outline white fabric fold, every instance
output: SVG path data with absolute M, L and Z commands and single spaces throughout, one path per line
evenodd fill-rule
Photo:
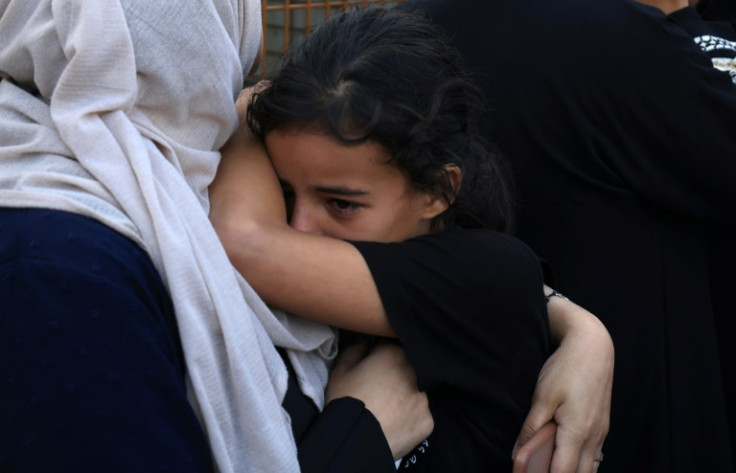
M 174 303 L 188 371 L 192 400 L 208 436 L 219 472 L 295 472 L 299 469 L 288 417 L 281 407 L 287 384 L 287 371 L 273 344 L 286 348 L 303 391 L 321 408 L 328 363 L 335 354 L 334 335 L 331 329 L 280 313 L 274 314 L 232 267 L 208 219 L 207 188 L 218 166 L 218 150 L 236 126 L 235 98 L 256 55 L 262 27 L 259 0 L 0 0 L 0 145 L 0 207 L 44 207 L 71 211 L 95 218 L 139 243 L 150 255 L 170 291 Z

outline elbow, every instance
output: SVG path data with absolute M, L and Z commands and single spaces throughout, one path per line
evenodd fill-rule
M 279 251 L 279 244 L 284 234 L 280 228 L 261 223 L 254 219 L 246 218 L 224 218 L 223 214 L 218 218 L 211 218 L 213 226 L 230 261 L 233 266 L 266 303 L 271 304 L 278 302 L 279 286 L 273 283 L 283 274 L 285 261 L 281 258 L 283 251 Z
M 227 215 L 211 215 L 211 221 L 216 233 L 232 264 L 245 276 L 244 269 L 252 266 L 255 262 L 255 258 L 259 253 L 259 246 L 264 238 L 263 232 L 253 220 L 228 218 Z

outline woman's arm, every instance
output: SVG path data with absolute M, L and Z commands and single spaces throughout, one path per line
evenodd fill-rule
M 610 336 L 601 322 L 589 312 L 566 299 L 551 296 L 548 308 L 552 339 L 560 345 L 545 364 L 540 373 L 531 408 L 518 439 L 518 445 L 523 445 L 546 423 L 553 419 L 558 425 L 553 462 L 553 471 L 569 472 L 590 471 L 590 466 L 601 451 L 605 438 L 608 433 L 614 360 L 614 347 Z M 551 290 L 545 286 L 545 293 L 549 294 Z
M 288 226 L 281 187 L 263 145 L 249 133 L 244 123 L 222 150 L 222 160 L 215 179 L 210 188 L 210 218 L 233 264 L 268 304 L 318 322 L 370 334 L 392 336 L 394 332 L 386 317 L 379 295 L 368 268 L 360 253 L 350 244 L 341 240 L 300 232 Z

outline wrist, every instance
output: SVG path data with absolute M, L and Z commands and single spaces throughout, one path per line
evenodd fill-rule
M 566 301 L 570 301 L 570 299 L 565 296 L 557 291 L 553 289 L 552 288 L 550 292 L 545 294 L 545 299 L 546 297 L 547 302 L 550 302 L 551 298 L 556 297 Z
M 550 325 L 550 329 L 552 338 L 555 343 L 561 344 L 566 337 L 575 333 L 584 333 L 601 331 L 607 333 L 600 320 L 588 311 L 577 305 L 561 294 L 555 291 L 551 291 L 555 294 L 546 294 L 548 301 L 547 307 Z

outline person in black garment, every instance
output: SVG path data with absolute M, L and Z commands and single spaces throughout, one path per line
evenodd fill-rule
M 360 332 L 398 338 L 416 372 L 419 389 L 426 390 L 436 427 L 431 437 L 403 459 L 400 467 L 412 471 L 510 471 L 513 444 L 531 403 L 533 390 L 550 349 L 546 312 L 549 305 L 553 332 L 576 318 L 592 341 L 588 353 L 575 352 L 572 360 L 558 351 L 564 366 L 576 366 L 570 374 L 555 368 L 539 378 L 558 386 L 545 392 L 557 408 L 559 389 L 572 389 L 579 398 L 588 397 L 574 385 L 587 384 L 603 424 L 607 417 L 611 345 L 604 328 L 592 315 L 557 296 L 545 301 L 540 263 L 532 251 L 519 241 L 503 233 L 509 222 L 509 197 L 501 166 L 477 133 L 474 120 L 477 101 L 454 52 L 430 24 L 414 14 L 375 9 L 338 14 L 314 31 L 289 57 L 275 78 L 251 99 L 247 114 L 251 130 L 262 140 L 268 155 L 253 151 L 260 143 L 243 130 L 223 152 L 222 164 L 210 189 L 211 218 L 234 264 L 268 304 L 317 321 Z M 341 397 L 331 383 L 327 391 L 327 400 Z M 558 311 L 571 308 L 573 317 L 563 322 Z M 594 466 L 592 454 L 587 460 L 587 471 Z
M 736 132 L 736 93 L 730 72 L 716 69 L 699 44 L 718 36 L 727 41 L 732 33 L 721 33 L 728 24 L 705 23 L 689 8 L 667 16 L 654 8 L 624 0 L 579 1 L 501 0 L 415 0 L 409 7 L 419 7 L 452 38 L 485 94 L 484 130 L 509 158 L 519 187 L 518 235 L 554 267 L 559 290 L 600 317 L 612 334 L 617 350 L 610 433 L 606 440 L 606 458 L 599 471 L 689 472 L 694 471 L 734 472 L 734 465 L 720 363 L 734 364 L 727 358 L 719 360 L 719 332 L 711 305 L 719 287 L 729 287 L 724 281 L 708 281 L 720 273 L 714 262 L 729 253 L 716 253 L 708 263 L 710 233 L 733 234 L 736 211 Z M 560 445 L 576 445 L 580 439 L 558 433 L 554 462 L 567 463 Z M 733 3 L 711 1 L 697 7 L 705 15 L 716 14 Z M 528 433 L 537 430 L 543 421 L 532 413 L 526 423 Z
M 736 264 L 736 249 L 733 244 L 736 239 L 736 231 L 732 226 L 726 225 L 713 228 L 709 246 L 709 270 L 711 298 L 720 355 L 720 363 L 725 395 L 732 455 L 736 462 L 736 380 L 732 374 L 735 367 L 736 349 L 729 336 L 733 323 L 733 309 L 730 300 L 731 289 L 736 283 L 736 273 L 732 270 Z M 730 76 L 736 86 L 736 1 L 705 0 L 690 2 L 679 0 L 662 4 L 652 0 L 645 3 L 658 8 L 668 15 L 669 19 L 682 28 L 711 60 L 713 67 Z M 707 134 L 702 138 L 710 139 Z

